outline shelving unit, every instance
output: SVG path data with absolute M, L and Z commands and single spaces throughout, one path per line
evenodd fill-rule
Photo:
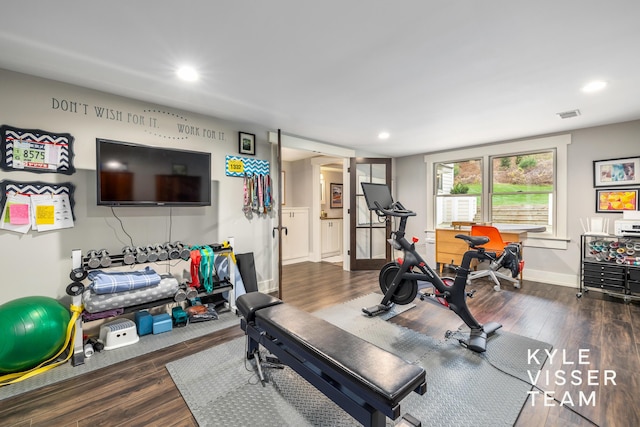
M 189 258 L 175 258 L 142 262 L 137 262 L 133 264 L 125 263 L 125 253 L 109 255 L 110 261 L 108 265 L 90 266 L 90 261 L 96 261 L 88 254 L 82 255 L 81 250 L 72 251 L 73 269 L 71 273 L 71 277 L 74 283 L 80 284 L 86 277 L 86 273 L 92 270 L 104 270 L 116 267 L 126 266 L 130 267 L 138 265 L 142 266 L 152 264 L 181 261 L 187 262 Z M 215 282 L 212 291 L 209 292 L 200 290 L 197 297 L 203 298 L 210 297 L 225 292 L 230 292 L 230 299 L 233 299 L 233 285 L 235 278 L 234 268 L 229 267 L 229 277 L 225 277 Z M 72 358 L 72 363 L 74 367 L 84 363 L 83 320 L 81 315 L 76 322 L 76 329 L 74 341 L 74 352 Z M 169 298 L 163 298 L 145 303 L 121 308 L 123 312 L 117 316 L 129 313 L 169 304 L 176 303 L 175 299 L 171 297 Z M 216 255 L 228 254 L 234 251 L 231 247 L 223 247 L 215 245 L 208 245 L 213 249 Z M 82 292 L 72 294 L 72 304 L 78 306 L 82 306 Z
M 580 287 L 577 298 L 590 290 L 595 290 L 627 301 L 640 299 L 640 238 L 609 235 L 581 235 Z

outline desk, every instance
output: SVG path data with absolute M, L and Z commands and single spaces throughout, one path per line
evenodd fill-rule
M 457 266 L 461 265 L 463 255 L 468 249 L 467 243 L 461 239 L 454 238 L 457 234 L 463 234 L 470 235 L 471 230 L 471 226 L 466 226 L 459 229 L 449 228 L 444 228 L 436 229 L 436 239 L 435 243 L 436 261 L 438 268 L 438 272 L 441 273 L 443 264 L 455 265 Z M 520 243 L 521 247 L 523 241 L 529 232 L 543 232 L 547 229 L 543 226 L 536 226 L 517 224 L 493 224 L 500 232 L 504 241 L 509 242 Z

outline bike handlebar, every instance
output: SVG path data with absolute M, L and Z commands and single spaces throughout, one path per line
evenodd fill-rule
M 399 202 L 394 202 L 390 207 L 393 209 L 386 209 L 381 206 L 378 201 L 375 201 L 376 208 L 375 211 L 379 216 L 408 217 L 411 216 L 416 216 L 415 212 L 408 210 Z

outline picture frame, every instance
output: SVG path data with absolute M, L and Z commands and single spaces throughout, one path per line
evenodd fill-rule
M 3 125 L 0 128 L 0 169 L 7 171 L 19 171 L 39 173 L 56 173 L 68 175 L 75 173 L 75 168 L 73 163 L 74 155 L 73 145 L 74 137 L 68 133 L 55 133 L 39 129 L 26 129 Z
M 626 211 L 633 211 L 638 209 L 638 189 L 596 189 L 596 213 L 620 213 Z
M 24 182 L 20 181 L 4 180 L 0 180 L 0 213 L 6 202 L 7 194 L 13 193 L 31 195 L 57 195 L 66 194 L 69 199 L 72 218 L 76 220 L 74 208 L 75 206 L 74 194 L 76 186 L 70 182 L 51 183 L 40 181 L 28 181 Z
M 343 208 L 343 184 L 335 183 L 330 183 L 330 208 Z
M 239 132 L 239 153 L 247 155 L 256 155 L 255 144 L 255 134 L 252 134 L 243 132 Z
M 593 167 L 594 187 L 603 187 L 626 186 L 640 185 L 640 157 L 629 157 L 627 158 L 612 159 L 593 161 Z

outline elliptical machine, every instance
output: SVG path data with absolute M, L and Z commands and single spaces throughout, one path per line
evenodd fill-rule
M 412 302 L 418 295 L 418 282 L 431 285 L 432 291 L 420 292 L 420 299 L 424 301 L 428 298 L 435 299 L 437 303 L 455 312 L 470 329 L 469 339 L 460 343 L 475 352 L 485 352 L 487 338 L 503 325 L 493 322 L 482 325 L 473 317 L 466 303 L 466 297 L 472 297 L 475 291 L 467 292 L 466 287 L 470 264 L 473 259 L 484 260 L 496 255 L 477 247 L 488 242 L 490 238 L 483 236 L 470 236 L 462 234 L 454 236 L 467 242 L 470 248 L 463 256 L 462 265 L 457 268 L 455 278 L 440 278 L 427 264 L 415 249 L 416 238 L 410 243 L 405 237 L 406 220 L 417 213 L 406 209 L 400 202 L 394 202 L 389 188 L 385 184 L 361 183 L 368 209 L 375 212 L 380 218 L 393 217 L 400 218 L 400 223 L 397 231 L 391 233 L 391 238 L 387 240 L 395 249 L 403 252 L 404 256 L 396 261 L 388 263 L 382 267 L 379 277 L 380 287 L 384 295 L 380 304 L 362 309 L 364 313 L 371 317 L 389 311 L 394 304 L 404 305 Z

